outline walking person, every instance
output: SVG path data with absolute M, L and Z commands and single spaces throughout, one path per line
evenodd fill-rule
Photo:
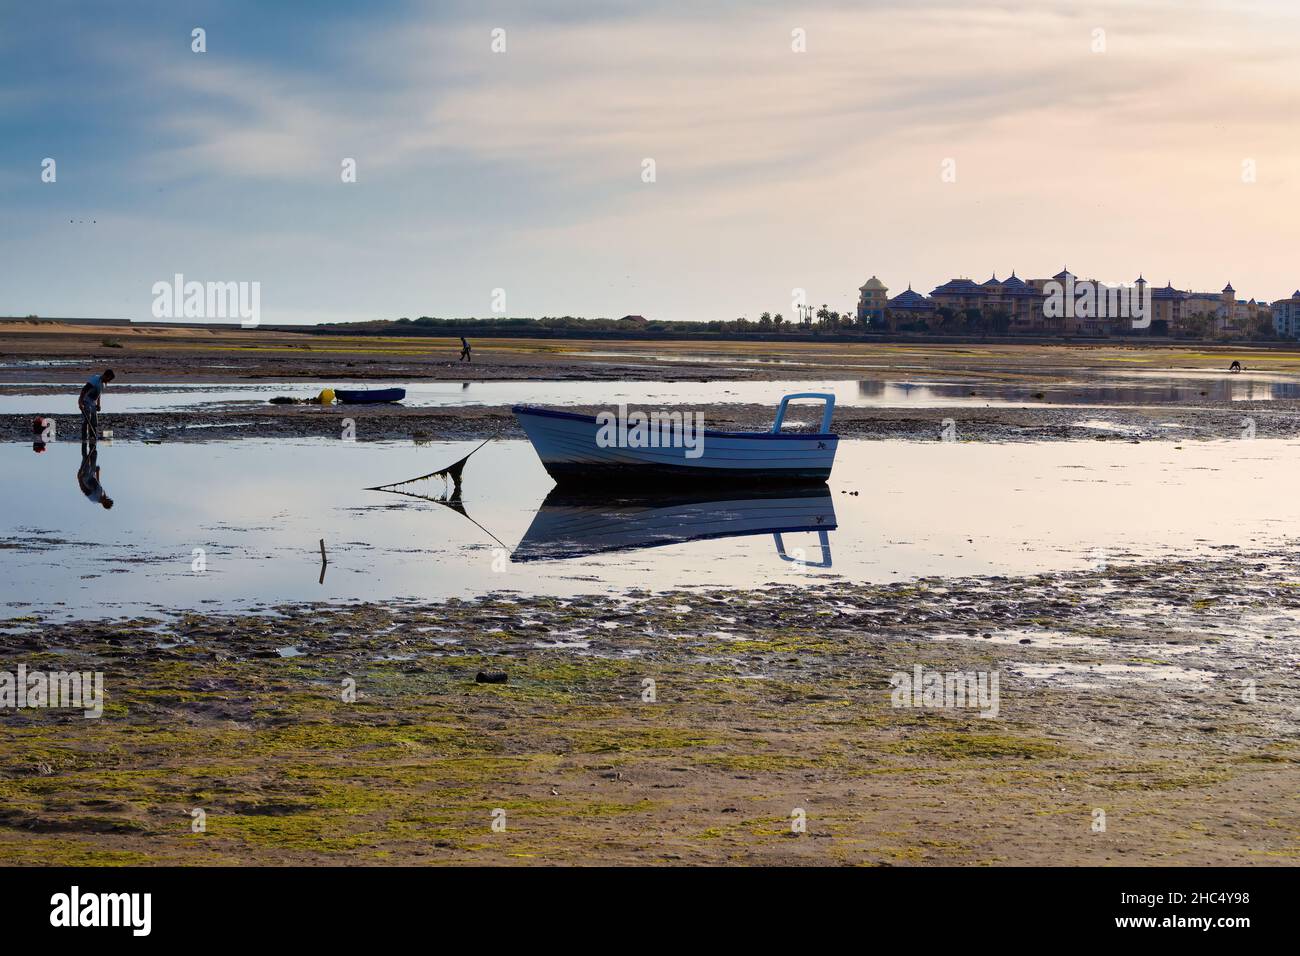
M 471 349 L 470 345 L 465 337 L 461 335 L 460 339 L 462 344 L 460 356 L 460 361 L 472 361 L 471 356 Z
M 81 441 L 94 443 L 98 436 L 98 416 L 102 391 L 107 384 L 114 380 L 115 374 L 112 369 L 105 369 L 102 373 L 91 376 L 81 390 L 78 400 L 78 406 L 82 416 L 81 433 Z

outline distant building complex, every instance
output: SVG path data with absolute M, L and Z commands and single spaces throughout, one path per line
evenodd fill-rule
M 1103 336 L 1114 334 L 1140 334 L 1221 338 L 1238 338 L 1272 329 L 1284 337 L 1300 338 L 1300 289 L 1292 298 L 1272 304 L 1238 298 L 1230 282 L 1219 292 L 1184 291 L 1169 284 L 1153 289 L 1141 275 L 1129 286 L 1110 285 L 1093 280 L 1082 280 L 1065 269 L 1050 278 L 1021 279 L 1013 270 L 1008 278 L 999 279 L 996 274 L 980 284 L 968 278 L 954 278 L 933 289 L 928 296 L 914 291 L 909 283 L 906 291 L 887 299 L 887 287 L 874 275 L 859 290 L 858 323 L 896 331 L 977 331 L 1005 334 Z M 1060 309 L 1060 289 L 1072 290 L 1090 285 L 1098 300 L 1109 300 L 1111 308 Z M 1150 309 L 1135 322 L 1133 312 L 1114 309 L 1114 303 L 1131 301 Z
M 1300 290 L 1296 290 L 1290 298 L 1276 301 L 1272 303 L 1272 316 L 1275 330 L 1278 335 L 1287 338 L 1300 339 Z

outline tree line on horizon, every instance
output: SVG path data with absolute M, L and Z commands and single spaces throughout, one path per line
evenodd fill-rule
M 885 325 L 871 326 L 858 323 L 855 316 L 831 310 L 824 304 L 817 311 L 807 310 L 804 319 L 789 320 L 781 313 L 763 312 L 755 321 L 743 316 L 733 320 L 692 321 L 688 320 L 651 320 L 630 316 L 616 319 L 567 316 L 519 317 L 469 317 L 451 318 L 429 317 L 388 319 L 335 323 L 319 326 L 322 330 L 375 331 L 398 329 L 405 332 L 424 330 L 447 332 L 468 328 L 485 331 L 542 329 L 557 331 L 586 331 L 704 333 L 785 332 L 798 334 L 802 332 L 883 329 Z
M 649 320 L 636 315 L 619 318 L 589 318 L 572 316 L 514 317 L 499 316 L 446 318 L 423 316 L 324 324 L 316 327 L 317 331 L 374 334 L 390 333 L 444 335 L 542 331 L 556 333 L 608 332 L 685 335 L 805 334 L 881 334 L 891 331 L 888 309 L 884 320 L 860 322 L 855 314 L 836 311 L 823 304 L 819 309 L 804 308 L 800 317 L 791 320 L 782 313 L 763 312 L 755 321 L 743 316 L 732 320 L 691 321 L 687 320 Z M 932 319 L 899 323 L 893 332 L 952 336 L 1016 334 L 1009 331 L 1010 315 L 1002 311 L 986 315 L 980 310 L 939 308 Z M 1194 316 L 1184 319 L 1184 338 L 1213 339 L 1212 316 Z M 1248 332 L 1251 340 L 1270 340 L 1278 338 L 1270 322 L 1261 322 Z M 1169 334 L 1161 321 L 1146 334 L 1160 336 Z M 1043 332 L 1033 332 L 1028 337 L 1042 337 Z

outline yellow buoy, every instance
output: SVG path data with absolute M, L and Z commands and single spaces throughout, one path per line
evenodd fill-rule
M 320 393 L 318 400 L 320 404 L 325 405 L 332 404 L 335 400 L 335 391 L 331 388 L 325 388 Z

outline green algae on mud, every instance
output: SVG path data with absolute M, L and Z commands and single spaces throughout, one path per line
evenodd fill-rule
M 1242 616 L 1293 613 L 1300 603 L 1281 556 L 1236 554 L 1217 560 L 1160 561 L 1084 573 L 1009 579 L 930 579 L 899 586 L 836 584 L 811 589 L 626 595 L 565 600 L 494 597 L 429 605 L 286 606 L 258 615 L 188 613 L 171 619 L 55 624 L 22 619 L 0 634 L 0 668 L 36 658 L 106 671 L 107 715 L 96 722 L 56 711 L 7 712 L 0 744 L 0 851 L 13 863 L 49 864 L 722 862 L 874 864 L 1092 862 L 1287 862 L 1296 856 L 1297 741 L 1290 715 L 1300 698 L 1287 640 L 1253 637 Z M 1002 674 L 1002 717 L 890 706 L 890 674 L 917 664 L 942 671 L 998 669 Z M 1027 664 L 1068 661 L 1081 669 L 1153 656 L 1134 649 L 1155 645 L 1216 676 L 1209 682 L 1048 679 L 1031 676 Z M 1046 637 L 1023 645 L 983 637 L 1037 623 Z M 581 648 L 537 641 L 552 629 L 581 637 Z M 505 669 L 507 685 L 476 684 L 477 669 Z M 1239 679 L 1247 673 L 1259 683 L 1258 701 L 1243 704 Z M 792 809 L 807 813 L 808 833 L 790 832 Z M 1085 646 L 1052 646 L 1056 632 L 1088 639 Z M 1090 829 L 1097 807 L 1112 821 L 1104 835 Z M 302 657 L 282 658 L 271 651 L 285 643 L 303 648 Z M 607 630 L 599 622 L 630 617 L 636 624 Z M 204 812 L 205 831 L 193 832 L 195 809 Z

